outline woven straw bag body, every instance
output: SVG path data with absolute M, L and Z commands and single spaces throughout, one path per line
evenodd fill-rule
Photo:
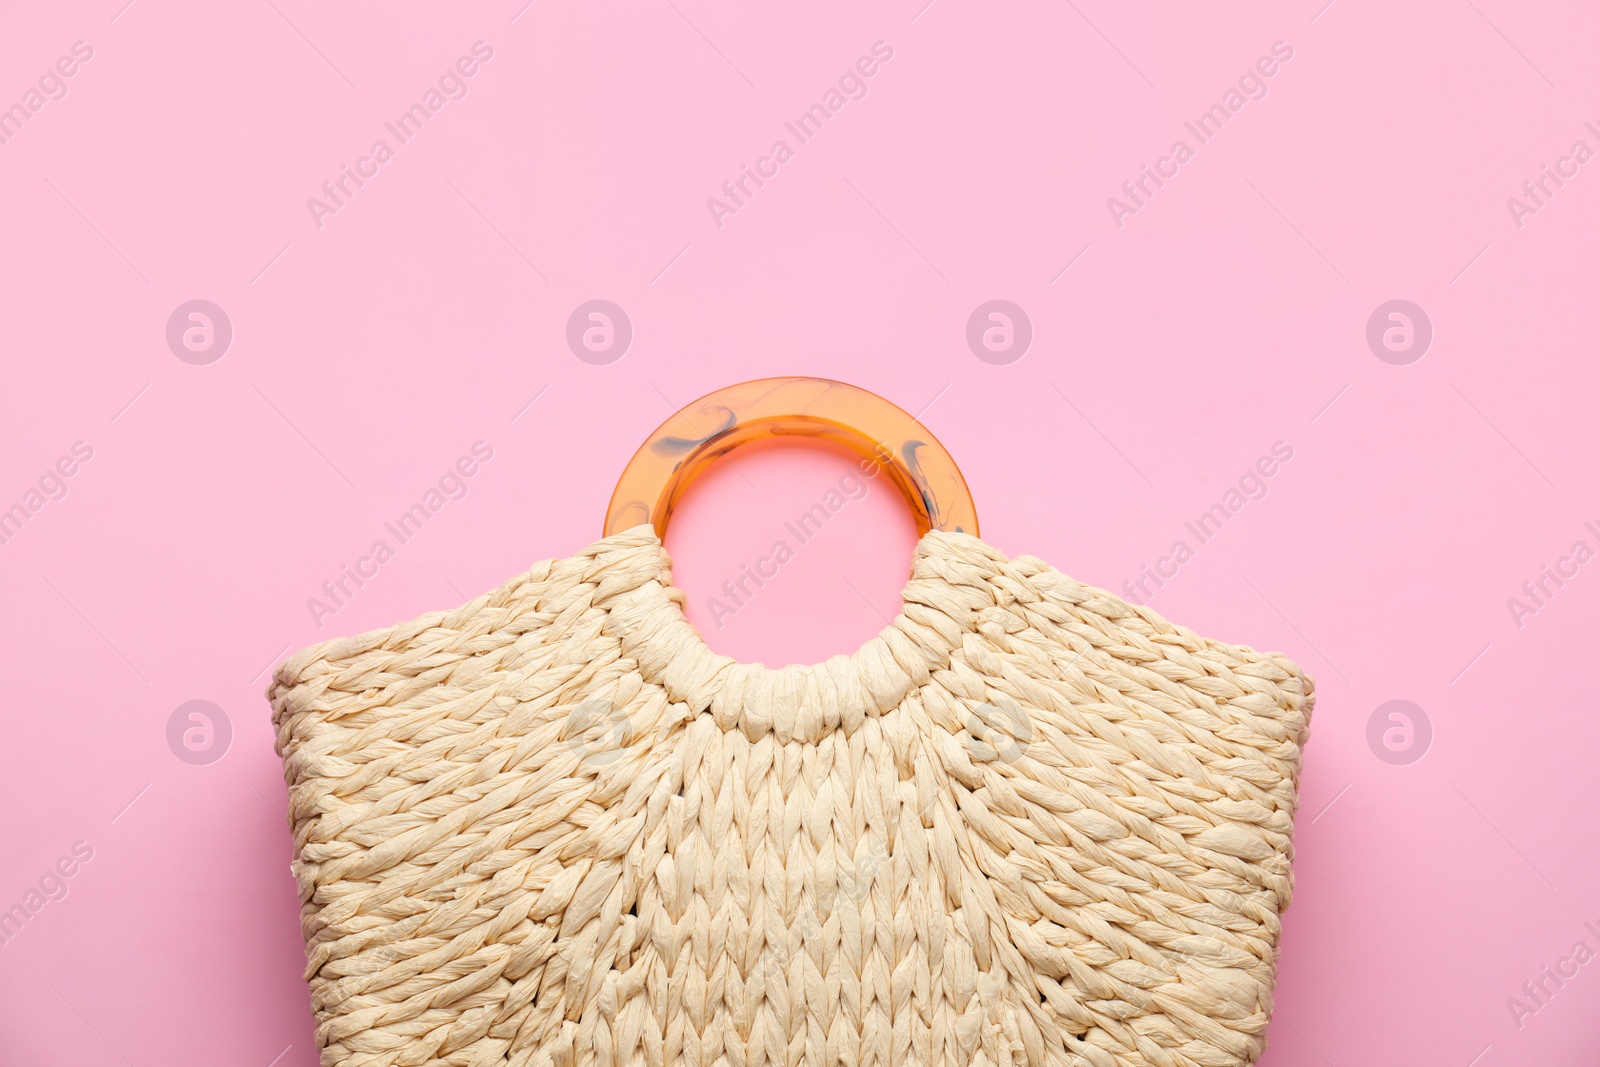
M 684 618 L 657 533 L 641 525 L 549 562 L 458 609 L 300 651 L 279 669 L 269 690 L 286 774 L 317 1038 L 327 1066 L 412 1065 L 1059 1065 L 1077 1067 L 1226 1067 L 1254 1062 L 1264 1046 L 1282 911 L 1289 902 L 1292 817 L 1313 686 L 1289 659 L 1209 640 L 1025 556 L 1010 560 L 972 535 L 934 531 L 921 539 L 900 616 L 852 656 L 775 670 L 714 655 Z

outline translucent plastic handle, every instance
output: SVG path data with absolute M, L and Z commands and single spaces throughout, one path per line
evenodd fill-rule
M 607 536 L 648 522 L 663 539 L 674 508 L 693 481 L 720 456 L 747 442 L 784 437 L 810 437 L 831 441 L 877 463 L 901 491 L 914 513 L 920 535 L 934 529 L 979 535 L 976 510 L 964 478 L 948 451 L 911 415 L 882 397 L 854 386 L 822 378 L 780 377 L 749 381 L 721 389 L 696 400 L 665 421 L 635 453 L 620 478 L 609 505 L 604 528 Z

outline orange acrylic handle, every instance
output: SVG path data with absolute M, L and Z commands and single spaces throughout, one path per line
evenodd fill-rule
M 666 420 L 635 453 L 623 473 L 612 496 L 605 521 L 605 536 L 648 523 L 663 539 L 675 506 L 693 481 L 718 458 L 742 444 L 760 440 L 789 437 L 819 438 L 837 443 L 878 464 L 900 490 L 913 510 L 920 535 L 932 529 L 979 534 L 976 510 L 964 478 L 948 451 L 911 415 L 885 399 L 858 387 L 822 378 L 778 377 L 750 381 L 722 388 L 695 401 Z

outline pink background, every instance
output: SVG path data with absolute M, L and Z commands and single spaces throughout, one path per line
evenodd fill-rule
M 1517 1020 L 1507 1002 L 1600 926 L 1600 701 L 1592 684 L 1600 563 L 1588 563 L 1519 627 L 1506 602 L 1600 523 L 1593 318 L 1600 161 L 1587 164 L 1518 228 L 1505 202 L 1600 121 L 1599 19 L 1579 2 L 1333 0 L 1133 10 L 1104 0 L 984 6 L 952 0 L 805 4 L 463 2 L 444 11 L 371 3 L 107 1 L 13 6 L 0 39 L 0 105 L 19 99 L 80 39 L 94 55 L 0 150 L 5 255 L 0 258 L 0 508 L 12 506 L 79 440 L 94 454 L 0 551 L 8 827 L 0 860 L 0 909 L 19 903 L 79 840 L 94 854 L 0 951 L 0 1061 L 32 1065 L 314 1065 L 279 762 L 262 693 L 270 668 L 301 645 L 451 606 L 595 538 L 612 484 L 634 447 L 678 405 L 737 379 L 799 373 L 846 378 L 918 412 L 964 466 L 990 542 L 1119 592 L 1280 440 L 1294 456 L 1156 595 L 1154 608 L 1210 636 L 1291 653 L 1319 684 L 1298 829 L 1298 894 L 1288 917 L 1267 1065 L 1590 1065 L 1600 1040 L 1600 961 Z M 876 484 L 708 640 L 730 654 L 782 663 L 855 648 L 893 612 L 914 536 L 898 501 Z M 778 451 L 737 459 L 689 502 L 669 541 L 694 612 L 848 469 L 838 456 Z M 480 439 L 494 458 L 320 630 L 305 604 Z M 480 39 L 494 57 L 320 229 L 305 204 Z M 1119 229 L 1105 203 L 1213 103 L 1281 39 L 1294 58 Z M 203 367 L 178 360 L 164 338 L 173 309 L 194 298 L 220 304 L 235 332 L 224 358 Z M 991 366 L 967 347 L 967 316 L 996 297 L 1023 307 L 1035 336 L 1020 361 Z M 622 359 L 592 366 L 567 348 L 567 317 L 596 297 L 624 307 L 635 335 Z M 1367 347 L 1367 318 L 1391 298 L 1423 307 L 1435 334 L 1423 359 L 1391 366 Z M 168 749 L 168 716 L 194 698 L 223 707 L 234 735 L 222 759 L 191 766 Z M 1407 766 L 1381 761 L 1366 739 L 1374 708 L 1413 700 L 1432 722 L 1432 748 Z M 809 144 L 783 130 L 880 39 L 894 55 Z M 719 229 L 705 202 L 781 137 L 796 155 Z

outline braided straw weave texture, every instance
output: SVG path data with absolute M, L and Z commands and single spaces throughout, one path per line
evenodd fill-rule
M 288 786 L 310 987 L 323 1065 L 692 1065 L 1061 1065 L 1065 1067 L 1227 1067 L 1254 1062 L 1264 1047 L 1282 911 L 1290 899 L 1291 827 L 1313 685 L 1289 659 L 1208 640 L 1024 556 L 1011 561 L 973 536 L 932 532 L 921 540 L 899 618 L 852 656 L 775 670 L 714 655 L 684 618 L 661 543 L 645 525 L 546 563 L 458 609 L 300 651 L 279 669 L 269 690 Z

